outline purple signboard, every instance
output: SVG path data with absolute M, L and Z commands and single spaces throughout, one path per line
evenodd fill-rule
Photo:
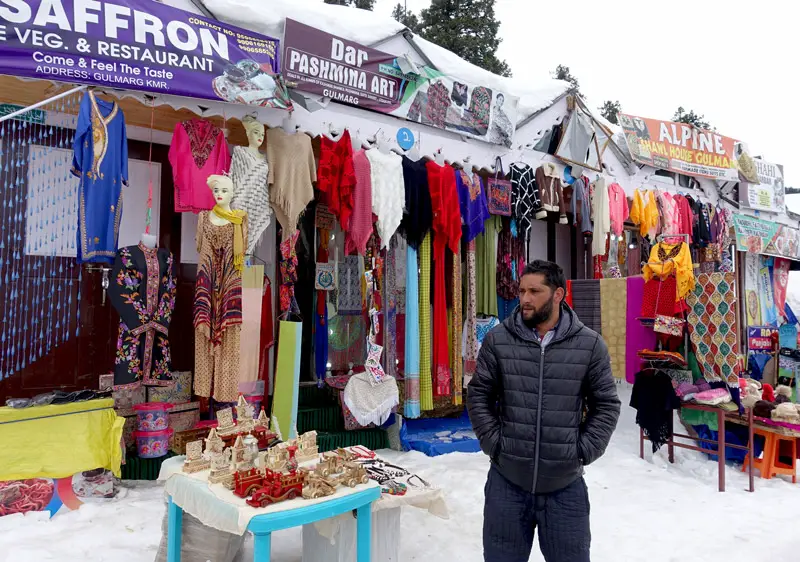
M 402 74 L 394 64 L 395 56 L 327 33 L 312 27 L 290 19 L 286 19 L 284 38 L 285 51 L 284 78 L 300 90 L 325 96 L 340 102 L 386 113 L 390 113 L 399 107 L 402 99 L 405 82 Z
M 419 73 L 403 74 L 395 56 L 325 32 L 287 18 L 284 37 L 283 75 L 287 82 L 297 89 L 327 97 L 335 101 L 379 112 L 487 142 L 511 147 L 517 121 L 518 98 L 482 85 L 473 85 L 427 66 L 418 66 Z
M 290 101 L 279 79 L 279 41 L 149 0 L 128 0 L 118 3 L 89 0 L 3 0 L 0 4 L 0 73 L 24 77 L 70 82 L 254 105 L 286 108 Z

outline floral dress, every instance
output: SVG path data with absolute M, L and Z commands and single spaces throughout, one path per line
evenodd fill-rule
M 120 320 L 115 363 L 114 389 L 135 388 L 141 384 L 157 386 L 164 386 L 172 384 L 170 347 L 168 337 L 168 331 L 175 303 L 176 283 L 173 267 L 173 255 L 168 250 L 151 248 L 141 244 L 122 248 L 118 251 L 112 271 L 112 276 L 108 291 L 110 301 L 119 314 Z

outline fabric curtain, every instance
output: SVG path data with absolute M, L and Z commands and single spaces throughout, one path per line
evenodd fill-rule
M 299 389 L 299 380 L 301 357 L 302 323 L 282 320 L 279 323 L 279 331 L 275 381 L 275 390 L 273 400 L 272 416 L 274 425 L 273 429 L 278 429 L 283 440 L 293 439 L 297 436 L 296 427 Z
M 246 267 L 242 274 L 242 323 L 240 345 L 240 372 L 239 383 L 250 383 L 259 379 L 259 369 L 263 294 L 264 284 L 264 266 L 260 264 Z

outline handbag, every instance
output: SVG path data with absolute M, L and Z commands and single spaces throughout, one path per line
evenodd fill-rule
M 502 171 L 502 159 L 497 157 L 495 163 L 495 178 L 489 178 L 487 188 L 488 194 L 488 208 L 491 215 L 511 216 L 512 212 L 512 203 L 511 199 L 512 185 L 510 181 L 505 179 L 501 179 L 501 172 L 503 178 L 505 175 Z
M 677 336 L 679 337 L 683 335 L 686 322 L 685 319 L 656 313 L 653 328 L 655 332 L 672 336 Z M 663 280 L 660 280 L 658 294 L 656 300 L 656 308 L 660 300 L 661 285 L 663 284 Z

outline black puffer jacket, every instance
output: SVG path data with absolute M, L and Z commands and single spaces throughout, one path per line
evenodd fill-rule
M 582 324 L 570 307 L 562 304 L 561 319 L 553 339 L 542 349 L 534 334 L 521 320 L 519 308 L 499 326 L 488 333 L 480 349 L 476 373 L 469 385 L 467 403 L 471 422 L 483 450 L 506 478 L 521 488 L 537 493 L 547 493 L 563 489 L 583 474 L 583 467 L 598 459 L 604 452 L 616 426 L 620 411 L 620 402 L 612 375 L 607 347 L 599 335 Z M 587 418 L 582 421 L 584 404 L 588 410 Z

